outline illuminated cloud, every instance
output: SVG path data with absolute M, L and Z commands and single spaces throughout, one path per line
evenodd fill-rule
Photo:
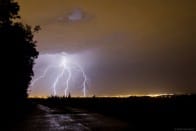
M 84 9 L 79 8 L 75 8 L 71 10 L 64 13 L 64 15 L 59 17 L 58 20 L 58 21 L 62 22 L 71 23 L 76 22 L 80 22 L 88 20 L 92 17 L 83 10 Z

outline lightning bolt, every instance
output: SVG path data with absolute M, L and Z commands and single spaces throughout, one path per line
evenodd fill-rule
M 72 71 L 76 69 L 80 71 L 83 78 L 82 84 L 82 88 L 83 96 L 86 97 L 87 80 L 87 76 L 85 72 L 81 66 L 80 65 L 70 61 L 70 59 L 68 62 L 67 57 L 68 55 L 65 53 L 63 52 L 57 55 L 59 59 L 59 61 L 57 61 L 52 67 L 51 65 L 47 67 L 44 71 L 42 75 L 32 81 L 31 86 L 32 86 L 41 79 L 45 77 L 46 77 L 46 75 L 51 68 L 58 69 L 62 70 L 61 71 L 55 78 L 53 83 L 52 86 L 53 93 L 52 93 L 55 97 L 57 94 L 57 86 L 60 81 L 60 80 L 65 79 L 66 81 L 66 85 L 64 89 L 64 95 L 67 96 L 68 94 L 69 89 L 71 88 L 70 83 L 70 81 L 72 77 Z M 67 72 L 67 77 L 65 77 L 65 75 Z M 74 67 L 76 68 L 71 68 Z
M 83 79 L 84 77 L 83 86 L 83 94 L 86 98 L 86 87 L 87 81 L 87 77 L 84 71 L 82 69 Z
M 53 95 L 56 96 L 56 86 L 59 81 L 60 78 L 63 77 L 65 70 L 65 68 L 63 68 L 62 72 L 57 76 L 53 84 Z
M 67 92 L 69 88 L 69 82 L 72 76 L 72 74 L 69 68 L 68 69 L 67 67 L 68 77 L 66 81 L 66 86 L 64 92 L 65 96 L 69 95 L 67 93 Z
M 44 71 L 42 75 L 41 75 L 37 78 L 32 81 L 30 85 L 30 86 L 34 86 L 36 82 L 37 82 L 41 79 L 45 77 L 50 68 L 52 68 L 52 66 L 48 66 Z
M 87 77 L 82 67 L 77 64 L 74 65 L 77 66 L 77 67 L 82 74 L 83 78 L 82 89 L 83 87 L 83 96 L 86 96 L 86 89 L 87 81 Z

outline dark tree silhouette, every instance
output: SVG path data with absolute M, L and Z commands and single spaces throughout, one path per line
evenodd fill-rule
M 27 92 L 28 86 L 29 85 L 33 75 L 33 70 L 32 70 L 34 62 L 34 59 L 38 57 L 38 52 L 36 49 L 36 44 L 35 46 L 36 41 L 33 40 L 33 36 L 35 32 L 37 32 L 40 28 L 41 27 L 37 26 L 33 29 L 28 25 L 24 24 L 20 21 L 20 17 L 18 14 L 19 10 L 19 6 L 18 3 L 13 0 L 0 0 L 0 36 L 1 52 L 3 52 L 1 56 L 3 64 L 3 77 L 3 85 L 5 85 L 1 87 L 1 96 L 6 97 L 10 96 L 9 97 L 9 103 L 12 103 L 12 105 L 19 105 L 26 100 L 27 96 L 28 96 Z M 5 101 L 8 103 L 8 100 Z

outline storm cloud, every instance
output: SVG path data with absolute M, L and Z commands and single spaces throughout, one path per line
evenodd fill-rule
M 70 0 L 66 1 L 62 0 L 57 1 L 49 0 L 35 1 L 37 0 L 18 0 L 21 5 L 21 12 L 22 18 L 30 24 L 35 25 L 37 24 L 42 26 L 42 30 L 37 34 L 35 38 L 38 42 L 37 47 L 41 54 L 50 53 L 66 52 L 72 55 L 76 55 L 78 59 L 83 66 L 89 79 L 90 95 L 94 94 L 102 96 L 107 95 L 147 94 L 158 93 L 196 93 L 195 85 L 196 77 L 196 61 L 194 28 L 195 26 L 194 20 L 195 4 L 194 0 L 186 0 L 159 1 L 149 0 L 150 1 L 140 0 L 136 1 L 132 0 L 107 0 L 103 1 L 97 0 L 86 0 L 85 2 L 77 0 Z M 48 94 L 47 88 L 42 88 L 33 95 L 43 93 Z M 44 82 L 40 82 L 39 87 L 45 87 Z M 44 3 L 48 3 L 47 6 L 43 6 Z

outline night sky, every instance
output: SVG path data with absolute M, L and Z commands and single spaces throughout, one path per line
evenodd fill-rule
M 115 96 L 124 95 L 168 93 L 196 93 L 196 58 L 195 35 L 196 31 L 195 26 L 195 7 L 196 3 L 192 0 L 18 0 L 20 7 L 20 14 L 22 18 L 22 22 L 32 25 L 40 25 L 42 29 L 39 33 L 34 36 L 37 41 L 37 48 L 40 53 L 40 57 L 36 60 L 36 64 L 34 68 L 35 75 L 34 79 L 40 76 L 43 71 L 46 67 L 47 63 L 56 62 L 52 58 L 48 58 L 47 55 L 56 54 L 63 52 L 69 53 L 68 57 L 82 66 L 85 71 L 88 78 L 88 85 L 87 92 L 88 96 L 96 95 L 97 96 Z M 37 82 L 31 89 L 30 96 L 48 96 L 52 94 L 51 90 L 52 78 L 55 70 L 51 70 L 44 78 Z M 72 88 L 70 91 L 73 96 L 81 96 L 81 89 L 76 87 L 79 80 L 74 78 L 76 82 L 72 81 Z M 62 79 L 59 85 L 59 95 L 62 95 L 60 90 L 63 82 Z

